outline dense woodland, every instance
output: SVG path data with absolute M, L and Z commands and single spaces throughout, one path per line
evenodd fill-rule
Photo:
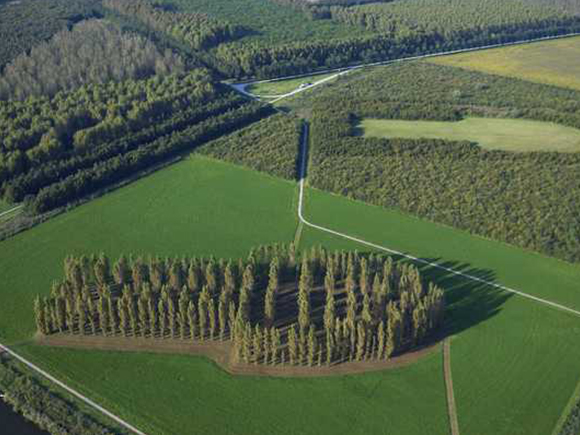
M 580 188 L 580 154 L 545 152 L 523 153 L 484 150 L 475 144 L 433 140 L 379 139 L 358 137 L 357 122 L 363 117 L 406 119 L 457 120 L 467 115 L 501 117 L 520 117 L 557 122 L 580 128 L 580 95 L 573 91 L 435 65 L 416 63 L 380 69 L 365 75 L 360 74 L 330 86 L 314 98 L 314 114 L 311 132 L 312 164 L 309 170 L 309 180 L 314 186 L 378 205 L 397 208 L 422 217 L 571 261 L 580 261 L 580 241 L 577 236 L 580 229 L 580 212 L 576 194 Z
M 235 361 L 246 363 L 309 365 L 334 364 L 346 361 L 382 360 L 416 347 L 430 338 L 443 321 L 444 299 L 442 290 L 423 280 L 414 266 L 395 262 L 389 257 L 337 251 L 333 253 L 317 247 L 297 260 L 293 246 L 269 246 L 252 250 L 247 259 L 235 262 L 210 258 L 151 259 L 120 257 L 113 265 L 106 256 L 68 257 L 65 261 L 65 281 L 53 284 L 50 297 L 36 298 L 35 313 L 38 330 L 45 335 L 58 333 L 77 335 L 155 339 L 161 347 L 163 340 L 189 340 L 193 342 L 232 340 Z
M 205 14 L 195 13 L 174 12 L 147 0 L 103 0 L 103 5 L 120 13 L 137 19 L 157 30 L 165 32 L 179 40 L 187 43 L 196 49 L 206 49 L 226 41 L 241 37 L 245 32 L 244 28 L 212 18 Z
M 11 99 L 24 100 L 31 96 L 51 96 L 62 90 L 75 89 L 83 85 L 145 78 L 155 75 L 164 76 L 173 73 L 179 73 L 185 70 L 184 62 L 179 56 L 167 50 L 163 53 L 158 50 L 153 43 L 137 35 L 124 34 L 115 26 L 103 20 L 92 20 L 79 23 L 71 30 L 64 30 L 56 34 L 51 40 L 35 46 L 29 54 L 22 54 L 6 66 L 0 78 L 0 99 Z
M 58 32 L 69 28 L 76 22 L 93 17 L 98 16 L 97 8 L 98 0 L 22 0 L 20 1 L 8 1 L 0 2 L 0 52 L 0 70 L 10 61 L 19 55 L 25 53 L 38 44 L 48 39 Z
M 209 143 L 199 148 L 198 152 L 206 155 L 261 171 L 270 173 L 275 176 L 293 180 L 297 177 L 298 154 L 302 128 L 302 123 L 294 117 L 282 114 L 276 114 L 259 122 Z
M 16 411 L 42 429 L 52 434 L 99 435 L 114 435 L 119 433 L 106 427 L 78 409 L 76 405 L 50 390 L 35 379 L 25 374 L 11 361 L 0 354 L 0 389 L 4 395 L 3 399 Z
M 205 142 L 249 124 L 271 113 L 271 109 L 256 103 L 251 103 L 230 91 L 214 85 L 206 70 L 195 70 L 188 73 L 135 81 L 85 86 L 73 92 L 61 92 L 51 99 L 45 98 L 30 99 L 25 102 L 0 103 L 0 125 L 6 126 L 1 130 L 0 167 L 0 180 L 4 197 L 9 201 L 16 202 L 28 199 L 31 211 L 41 212 L 60 206 L 132 175 L 140 170 L 192 149 Z

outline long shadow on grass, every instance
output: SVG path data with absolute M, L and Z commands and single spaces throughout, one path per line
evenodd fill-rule
M 443 334 L 447 336 L 457 334 L 489 319 L 498 313 L 504 303 L 514 295 L 485 283 L 480 282 L 427 265 L 418 266 L 423 278 L 427 281 L 435 283 L 444 290 L 446 303 L 445 328 Z M 429 262 L 470 275 L 495 284 L 496 275 L 493 271 L 474 267 L 467 263 L 452 261 L 444 261 L 439 258 L 424 258 Z

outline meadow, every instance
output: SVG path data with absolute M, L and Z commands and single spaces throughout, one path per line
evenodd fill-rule
M 494 49 L 479 52 L 459 54 L 435 58 L 429 61 L 435 63 L 528 80 L 563 87 L 580 90 L 580 43 L 580 36 L 556 40 L 531 43 L 526 45 Z
M 462 433 L 481 435 L 490 434 L 550 434 L 580 380 L 577 363 L 580 353 L 577 342 L 580 325 L 580 318 L 502 291 L 423 267 L 422 273 L 441 284 L 447 291 L 448 304 L 448 333 L 453 336 L 451 348 L 452 369 L 459 424 Z M 309 190 L 305 217 L 312 222 L 401 251 L 442 263 L 456 269 L 579 309 L 580 305 L 579 270 L 572 265 L 496 242 L 474 237 L 459 231 L 398 213 L 331 195 L 315 190 Z M 304 249 L 321 243 L 330 248 L 353 249 L 357 244 L 305 227 L 300 246 Z M 368 249 L 358 245 L 361 252 Z
M 475 118 L 469 117 L 456 122 L 434 121 L 420 121 L 369 119 L 363 119 L 359 126 L 365 137 L 396 138 L 403 138 L 418 139 L 425 138 L 475 142 L 483 148 L 490 150 L 500 150 L 520 152 L 546 151 L 567 152 L 580 152 L 580 130 L 559 124 L 519 119 Z
M 279 96 L 293 91 L 300 87 L 302 84 L 313 83 L 323 80 L 336 74 L 337 73 L 330 73 L 328 74 L 313 75 L 297 78 L 277 81 L 263 82 L 259 82 L 251 85 L 246 88 L 246 91 L 258 96 Z
M 174 256 L 191 255 L 212 255 L 228 257 L 245 256 L 251 247 L 278 242 L 290 242 L 294 237 L 296 222 L 292 207 L 295 195 L 294 184 L 227 164 L 201 157 L 193 157 L 147 177 L 128 186 L 95 200 L 10 239 L 0 243 L 0 299 L 0 336 L 4 344 L 29 338 L 35 330 L 31 306 L 34 296 L 49 291 L 52 280 L 61 278 L 62 262 L 68 254 L 104 252 L 113 258 L 121 254 Z

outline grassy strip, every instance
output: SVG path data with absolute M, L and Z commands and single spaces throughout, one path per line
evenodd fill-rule
M 441 57 L 431 60 L 431 62 L 511 77 L 580 90 L 580 77 L 578 73 L 580 66 L 580 37 L 532 43 L 527 45 L 493 49 L 481 52 L 460 54 Z
M 558 422 L 551 435 L 576 435 L 580 434 L 580 384 L 579 382 Z
M 518 119 L 507 119 L 469 117 L 457 122 L 431 121 L 386 120 L 378 119 L 364 119 L 359 125 L 365 137 L 396 138 L 404 138 L 417 139 L 426 138 L 476 142 L 483 148 L 491 150 L 500 150 L 520 152 L 541 151 L 574 152 L 580 151 L 580 130 L 575 128 L 553 123 Z

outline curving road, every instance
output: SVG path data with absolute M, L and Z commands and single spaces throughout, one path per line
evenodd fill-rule
M 455 54 L 480 51 L 494 48 L 498 48 L 517 45 L 522 45 L 537 42 L 567 38 L 576 36 L 580 36 L 580 32 L 575 32 L 562 35 L 542 37 L 505 43 L 489 45 L 449 51 L 402 58 L 359 65 L 348 67 L 323 70 L 312 73 L 294 75 L 271 79 L 232 84 L 227 85 L 241 93 L 253 99 L 259 100 L 262 98 L 275 98 L 270 102 L 271 104 L 317 86 L 342 75 L 347 74 L 352 71 L 364 68 L 388 65 L 401 62 L 409 61 Z M 267 83 L 331 73 L 335 72 L 338 73 L 314 83 L 308 87 L 300 88 L 285 94 L 269 96 L 259 96 L 246 91 L 246 87 L 254 84 Z
M 429 266 L 464 278 L 491 286 L 502 290 L 534 301 L 575 315 L 580 316 L 580 311 L 565 306 L 503 285 L 488 281 L 472 275 L 464 273 L 418 257 L 364 240 L 359 238 L 312 223 L 305 219 L 303 214 L 304 196 L 308 148 L 308 136 L 309 131 L 308 124 L 305 123 L 301 148 L 302 159 L 300 164 L 299 185 L 298 218 L 304 225 L 372 248 L 395 255 L 406 258 L 416 263 Z

